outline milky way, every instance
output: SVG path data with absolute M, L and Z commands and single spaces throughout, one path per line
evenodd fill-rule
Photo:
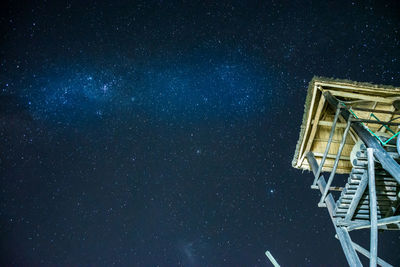
M 223 119 L 230 116 L 241 118 L 247 117 L 254 113 L 263 114 L 270 110 L 272 106 L 280 101 L 278 89 L 272 72 L 264 64 L 258 63 L 253 59 L 243 57 L 235 60 L 204 60 L 200 58 L 171 62 L 167 60 L 148 63 L 144 66 L 138 66 L 132 63 L 121 70 L 114 67 L 104 69 L 85 66 L 68 66 L 48 71 L 44 74 L 36 74 L 33 85 L 22 91 L 21 97 L 25 98 L 34 117 L 38 119 L 47 119 L 63 123 L 69 123 L 100 118 L 114 114 L 128 116 L 138 110 L 167 119 L 203 119 L 219 117 Z
M 267 266 L 265 251 L 270 251 L 282 266 L 342 266 L 347 264 L 326 211 L 316 207 L 317 196 L 310 189 L 310 174 L 291 169 L 291 162 L 298 138 L 308 83 L 314 75 L 400 86 L 399 5 L 396 1 L 359 2 L 355 1 L 213 1 L 93 1 L 85 2 L 72 0 L 66 2 L 52 1 L 19 3 L 2 1 L 0 11 L 0 118 L 0 266 Z M 400 263 L 399 233 L 384 233 L 379 240 L 379 255 L 395 265 Z M 365 247 L 370 243 L 368 233 L 359 235 L 356 241 Z

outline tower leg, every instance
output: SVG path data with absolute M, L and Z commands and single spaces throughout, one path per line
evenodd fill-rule
M 374 267 L 377 266 L 377 245 L 378 241 L 377 222 L 377 204 L 376 199 L 375 176 L 375 172 L 374 157 L 373 152 L 374 152 L 373 148 L 367 148 L 368 160 L 368 170 L 369 182 L 368 186 L 369 188 L 370 220 L 371 224 L 370 235 L 370 267 Z

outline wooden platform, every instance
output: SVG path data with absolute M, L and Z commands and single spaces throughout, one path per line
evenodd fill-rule
M 367 120 L 388 122 L 400 116 L 400 112 L 396 111 L 392 103 L 396 100 L 400 100 L 400 88 L 389 86 L 374 85 L 367 83 L 360 83 L 344 80 L 337 80 L 319 77 L 314 77 L 310 83 L 306 99 L 305 110 L 300 132 L 300 136 L 292 163 L 293 167 L 305 170 L 310 170 L 306 156 L 309 151 L 313 152 L 316 160 L 320 163 L 328 141 L 335 112 L 327 103 L 322 93 L 328 91 L 339 100 L 342 101 L 344 108 L 350 108 L 358 118 Z M 323 167 L 322 171 L 331 171 L 346 125 L 345 119 L 339 118 L 327 158 Z M 350 154 L 352 149 L 358 138 L 351 128 L 342 152 L 336 173 L 350 173 L 352 168 L 350 160 Z M 365 126 L 375 133 L 384 135 L 385 133 L 389 136 L 398 132 L 398 126 L 382 126 L 382 124 L 365 123 Z M 400 119 L 395 121 L 399 123 Z

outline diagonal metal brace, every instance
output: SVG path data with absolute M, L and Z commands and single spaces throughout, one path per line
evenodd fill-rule
M 327 205 L 324 203 L 327 195 L 329 191 L 329 189 L 333 181 L 340 158 L 342 152 L 346 141 L 347 136 L 351 126 L 352 120 L 350 117 L 347 121 L 347 125 L 344 132 L 341 143 L 340 144 L 331 173 L 327 182 L 327 186 L 326 186 L 324 191 L 318 204 L 319 207 L 324 207 Z
M 340 113 L 340 110 L 341 108 L 339 104 L 336 109 L 335 117 L 334 118 L 331 129 L 329 137 L 326 148 L 321 161 L 317 172 L 315 176 L 315 178 L 311 187 L 313 189 L 318 189 L 317 182 L 318 179 L 322 171 L 322 169 L 326 159 L 331 145 L 335 130 L 337 121 L 339 117 Z

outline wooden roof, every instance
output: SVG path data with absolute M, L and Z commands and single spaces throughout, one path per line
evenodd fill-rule
M 352 110 L 361 119 L 376 120 L 377 117 L 380 121 L 389 121 L 400 115 L 392 114 L 396 111 L 392 104 L 394 100 L 400 99 L 400 88 L 390 86 L 376 85 L 368 83 L 362 83 L 345 80 L 341 80 L 318 77 L 314 77 L 309 85 L 305 106 L 302 124 L 300 128 L 300 134 L 292 164 L 296 168 L 306 170 L 310 170 L 306 157 L 307 151 L 312 151 L 319 164 L 325 150 L 329 136 L 335 112 L 325 100 L 322 94 L 324 91 L 328 91 Z M 339 118 L 328 155 L 324 165 L 323 171 L 331 171 L 346 125 L 345 119 Z M 350 173 L 352 166 L 350 160 L 350 154 L 354 144 L 358 141 L 358 137 L 355 132 L 351 129 L 346 141 L 337 169 L 337 173 Z M 364 123 L 374 133 L 382 133 L 387 132 L 387 134 L 393 135 L 390 131 L 378 124 L 371 124 Z M 399 131 L 398 126 L 390 126 L 391 130 L 396 133 Z M 400 119 L 395 121 L 400 123 Z M 372 111 L 365 111 L 367 109 Z

